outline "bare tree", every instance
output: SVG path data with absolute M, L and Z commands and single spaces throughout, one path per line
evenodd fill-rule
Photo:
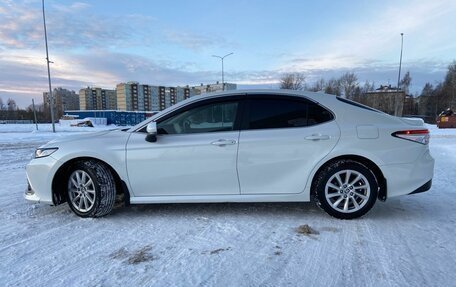
M 353 99 L 356 86 L 358 85 L 357 80 L 358 80 L 357 76 L 353 73 L 346 72 L 340 79 L 340 84 L 344 92 L 345 97 L 348 99 Z
M 305 76 L 301 73 L 288 73 L 284 75 L 283 75 L 281 79 L 280 80 L 280 89 L 301 90 L 305 89 L 304 88 L 305 80 Z
M 432 84 L 428 83 L 426 83 L 421 93 L 421 96 L 431 96 L 434 88 L 433 88 Z
M 368 81 L 367 80 L 364 84 L 363 89 L 362 87 L 362 91 L 363 95 L 365 93 L 374 91 L 375 87 L 375 83 L 373 81 L 372 83 Z
M 0 111 L 4 110 L 5 108 L 3 101 L 3 100 L 0 96 Z
M 313 91 L 313 92 L 324 91 L 326 84 L 325 80 L 322 78 L 321 78 L 315 82 L 312 86 L 308 87 L 306 87 L 306 90 Z
M 443 87 L 448 107 L 450 107 L 454 109 L 456 109 L 456 61 L 454 61 L 448 66 L 448 70 L 443 83 Z
M 324 90 L 325 93 L 334 95 L 339 96 L 341 95 L 341 89 L 340 80 L 333 78 L 331 78 L 326 84 Z
M 352 98 L 354 101 L 362 103 L 363 101 L 363 89 L 358 86 L 356 86 L 353 92 L 352 97 Z
M 17 110 L 17 106 L 15 100 L 11 98 L 9 98 L 7 102 L 7 107 L 8 111 L 13 111 Z
M 408 70 L 400 82 L 400 86 L 399 88 L 404 90 L 407 95 L 409 93 L 409 89 L 412 79 Z

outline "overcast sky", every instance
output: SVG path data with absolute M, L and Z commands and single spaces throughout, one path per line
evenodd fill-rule
M 83 2 L 46 0 L 46 11 L 51 67 L 52 85 L 77 90 L 86 86 L 115 87 L 116 83 L 134 80 L 142 83 L 171 86 L 214 82 L 221 79 L 220 60 L 210 56 L 235 52 L 225 60 L 225 81 L 237 83 L 241 88 L 258 87 L 275 88 L 283 72 L 304 72 L 309 83 L 319 78 L 337 77 L 347 71 L 356 73 L 360 81 L 375 81 L 376 85 L 396 83 L 400 50 L 400 33 L 404 32 L 403 73 L 409 70 L 412 77 L 412 92 L 420 91 L 425 82 L 434 83 L 443 79 L 448 64 L 456 58 L 456 0 L 400 1 L 387 0 L 381 1 L 290 1 L 282 0 L 272 1 L 200 0 L 186 1 L 112 1 L 104 0 Z M 41 0 L 1 0 L 0 5 L 0 96 L 5 102 L 8 97 L 14 98 L 21 108 L 28 106 L 33 98 L 42 103 L 42 92 L 47 90 L 47 77 L 41 7 Z

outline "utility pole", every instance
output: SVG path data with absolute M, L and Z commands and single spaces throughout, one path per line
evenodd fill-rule
M 400 83 L 401 67 L 402 60 L 403 44 L 403 33 L 401 33 L 401 48 L 400 57 L 399 70 L 398 74 L 397 89 L 399 92 L 400 88 Z
M 36 128 L 36 130 L 38 130 L 38 126 L 37 121 L 36 111 L 34 101 L 34 99 L 32 99 L 32 105 L 34 117 Z
M 222 73 L 222 83 L 223 91 L 225 90 L 224 77 L 224 58 L 229 56 L 235 53 L 232 52 L 223 56 L 213 55 L 211 56 L 221 59 Z
M 401 66 L 402 61 L 403 43 L 403 33 L 401 33 L 401 48 L 400 57 L 399 70 L 398 74 L 397 89 L 398 95 L 399 97 L 400 88 L 400 84 Z M 396 97 L 395 102 L 395 114 L 393 115 L 397 116 L 398 114 L 398 100 Z
M 52 93 L 51 83 L 50 70 L 50 65 L 51 61 L 49 59 L 48 47 L 46 26 L 45 15 L 44 0 L 42 0 L 42 10 L 43 14 L 44 32 L 45 38 L 46 54 L 46 58 L 48 75 L 49 93 L 49 99 L 51 116 L 52 128 L 52 129 L 55 134 L 54 114 L 54 101 Z

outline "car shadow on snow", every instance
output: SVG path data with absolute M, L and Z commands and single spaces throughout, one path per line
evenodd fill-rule
M 228 216 L 245 215 L 268 216 L 272 215 L 276 216 L 293 216 L 314 215 L 323 214 L 321 210 L 312 203 L 307 202 L 303 203 L 299 202 L 293 202 L 291 203 L 181 203 L 159 204 L 131 205 L 117 208 L 112 211 L 109 217 L 123 216 L 128 214 L 129 217 L 134 216 L 142 217 L 154 215 L 161 216 L 198 216 L 213 215 Z
M 332 219 L 337 220 L 329 216 L 312 202 L 283 202 L 279 203 L 186 203 L 152 204 L 121 206 L 114 208 L 110 214 L 103 218 L 112 219 L 126 216 L 129 218 L 145 218 L 153 216 L 172 217 L 180 217 L 187 216 L 194 217 L 217 216 L 245 216 L 266 217 L 270 216 L 279 217 L 287 217 Z M 452 213 L 452 204 L 446 204 L 434 199 L 429 201 L 428 194 L 414 195 L 389 199 L 385 202 L 377 202 L 371 211 L 360 219 L 383 220 L 397 219 L 403 221 L 422 219 L 422 220 L 439 218 L 443 218 Z M 54 216 L 77 216 L 72 213 L 67 204 L 63 204 L 57 207 L 41 205 L 32 205 L 25 209 L 23 213 L 29 217 Z
M 319 208 L 312 202 L 293 202 L 285 203 L 183 203 L 161 204 L 133 205 L 115 208 L 108 217 L 115 217 L 128 215 L 128 217 L 172 216 L 180 217 L 181 216 L 206 216 L 210 215 L 225 216 L 260 216 L 265 217 L 269 216 L 280 217 L 304 217 L 332 218 Z M 415 195 L 408 197 L 388 199 L 386 203 L 378 201 L 370 212 L 362 218 L 367 218 L 375 220 L 382 220 L 396 218 L 401 220 L 427 218 L 434 217 L 439 214 L 443 215 L 449 211 L 436 206 L 430 205 L 427 199 Z

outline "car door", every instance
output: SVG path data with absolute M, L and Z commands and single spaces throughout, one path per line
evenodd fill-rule
M 129 181 L 133 194 L 138 197 L 153 196 L 168 196 L 183 195 L 188 196 L 199 195 L 236 194 L 240 193 L 236 168 L 241 104 L 240 98 L 232 96 L 224 98 L 205 100 L 184 107 L 157 121 L 158 136 L 157 141 L 152 143 L 145 140 L 146 134 L 144 129 L 132 133 L 127 144 L 126 158 Z
M 263 95 L 249 95 L 248 101 L 239 140 L 238 165 L 239 178 L 241 189 L 241 194 L 271 194 L 302 193 L 313 167 L 334 148 L 340 136 L 340 131 L 332 113 L 323 107 L 302 97 Z

